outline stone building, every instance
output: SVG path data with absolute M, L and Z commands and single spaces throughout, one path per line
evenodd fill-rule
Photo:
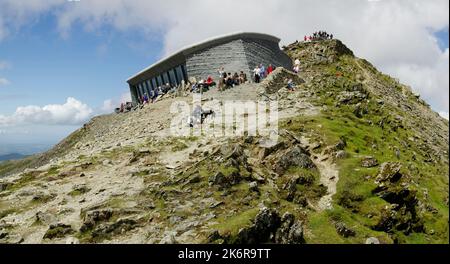
M 223 67 L 225 71 L 233 73 L 243 71 L 250 77 L 256 65 L 262 64 L 266 67 L 271 64 L 277 67 L 281 66 L 290 69 L 292 66 L 292 60 L 280 49 L 279 45 L 280 39 L 274 36 L 258 33 L 253 33 L 241 32 L 213 38 L 185 48 L 157 62 L 128 79 L 131 94 L 133 103 L 137 103 L 138 99 L 145 93 L 149 94 L 150 91 L 164 84 L 169 83 L 173 85 L 180 85 L 183 80 L 185 81 L 194 76 L 197 80 L 204 79 L 211 75 L 216 82 L 219 78 L 218 69 Z

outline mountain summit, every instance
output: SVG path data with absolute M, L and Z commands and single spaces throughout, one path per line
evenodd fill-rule
M 172 137 L 170 131 L 173 116 L 170 110 L 174 102 L 192 103 L 192 96 L 179 93 L 132 112 L 95 117 L 51 150 L 41 155 L 30 157 L 21 162 L 0 164 L 0 173 L 7 176 L 0 181 L 0 242 L 13 243 L 286 243 L 448 243 L 448 127 L 448 122 L 432 110 L 411 88 L 380 72 L 366 60 L 358 58 L 339 39 L 308 42 L 297 42 L 283 48 L 293 61 L 300 60 L 300 71 L 297 75 L 287 69 L 278 68 L 260 84 L 246 84 L 221 92 L 214 89 L 203 94 L 202 102 L 212 104 L 230 100 L 278 102 L 278 120 L 277 142 L 270 142 L 261 136 L 221 137 L 212 138 L 206 136 Z M 288 80 L 292 80 L 294 91 L 286 88 Z M 211 117 L 206 117 L 203 126 L 211 125 Z

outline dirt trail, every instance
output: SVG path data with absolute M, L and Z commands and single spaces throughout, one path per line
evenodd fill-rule
M 320 199 L 317 205 L 320 211 L 330 209 L 332 209 L 332 198 L 336 193 L 336 186 L 339 179 L 339 172 L 335 164 L 330 161 L 327 157 L 321 155 L 317 155 L 318 159 L 315 163 L 319 170 L 321 176 L 320 180 L 322 184 L 327 187 L 327 194 Z
M 312 160 L 317 167 L 320 173 L 320 181 L 327 189 L 327 194 L 320 199 L 317 204 L 315 209 L 319 211 L 327 210 L 328 209 L 332 209 L 332 199 L 336 192 L 336 187 L 339 180 L 339 171 L 335 163 L 333 163 L 328 155 L 320 154 L 313 154 L 316 158 Z M 310 146 L 310 142 L 309 138 L 301 137 L 301 142 L 304 147 Z

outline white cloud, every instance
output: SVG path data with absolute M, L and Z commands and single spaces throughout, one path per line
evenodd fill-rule
M 104 25 L 109 25 L 119 30 L 138 29 L 150 38 L 162 37 L 165 55 L 184 46 L 212 36 L 238 31 L 253 31 L 264 32 L 278 36 L 282 39 L 282 44 L 290 43 L 316 30 L 322 29 L 331 32 L 345 43 L 359 56 L 367 59 L 381 70 L 396 77 L 416 90 L 439 111 L 449 112 L 448 95 L 449 86 L 448 79 L 448 51 L 441 51 L 433 33 L 449 26 L 449 0 L 429 0 L 366 1 L 354 0 L 340 1 L 326 0 L 320 1 L 302 0 L 246 0 L 213 1 L 207 0 L 173 0 L 157 1 L 136 0 L 132 1 L 118 0 L 95 0 L 75 2 L 70 3 L 64 0 L 33 0 L 27 1 L 1 0 L 0 5 L 0 38 L 14 30 L 13 24 L 22 24 L 27 20 L 49 10 L 57 17 L 58 28 L 64 36 L 70 35 L 71 27 L 81 25 L 88 31 L 102 30 Z
M 8 116 L 0 115 L 0 127 L 23 125 L 31 124 L 40 125 L 79 125 L 84 123 L 92 117 L 93 110 L 88 106 L 77 100 L 75 98 L 69 97 L 65 104 L 60 105 L 56 104 L 48 105 L 42 107 L 36 106 L 26 106 L 18 107 L 12 115 Z
M 101 113 L 109 113 L 113 112 L 116 107 L 118 107 L 116 103 L 111 99 L 108 99 L 104 101 L 102 106 L 100 110 Z
M 10 81 L 4 78 L 1 78 L 0 76 L 0 86 L 3 86 L 11 84 L 10 83 Z
M 449 120 L 449 112 L 439 112 L 439 115 L 444 118 L 448 120 Z
M 120 107 L 120 106 L 122 103 L 131 102 L 131 96 L 129 92 L 125 92 L 118 98 L 108 99 L 103 102 L 103 104 L 97 112 L 100 114 L 107 114 L 112 113 L 115 109 L 116 108 Z

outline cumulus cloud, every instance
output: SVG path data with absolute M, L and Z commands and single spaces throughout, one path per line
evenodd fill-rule
M 448 120 L 449 120 L 449 112 L 440 112 L 439 115 L 444 118 Z
M 115 109 L 116 108 L 120 107 L 121 103 L 131 102 L 131 96 L 129 92 L 124 92 L 121 96 L 116 98 L 104 100 L 103 104 L 97 112 L 99 114 L 107 114 L 112 113 Z
M 8 116 L 0 115 L 0 127 L 34 124 L 37 125 L 79 125 L 84 123 L 90 119 L 94 111 L 89 106 L 71 97 L 70 96 L 64 104 L 52 104 L 41 107 L 37 106 L 24 106 L 18 107 L 12 115 Z
M 434 33 L 449 26 L 449 0 L 402 0 L 366 1 L 354 0 L 342 1 L 282 0 L 278 1 L 266 0 L 230 0 L 225 2 L 205 0 L 176 0 L 154 1 L 136 0 L 132 1 L 118 0 L 96 0 L 73 2 L 62 0 L 33 0 L 27 1 L 1 0 L 0 5 L 0 38 L 12 30 L 13 18 L 21 23 L 29 17 L 35 17 L 45 11 L 51 11 L 56 17 L 58 22 L 57 26 L 63 36 L 69 36 L 73 25 L 82 25 L 88 31 L 102 30 L 103 26 L 111 26 L 120 31 L 132 30 L 138 29 L 150 38 L 161 38 L 164 44 L 164 50 L 162 54 L 166 55 L 186 45 L 217 35 L 238 31 L 253 31 L 264 32 L 278 36 L 282 39 L 282 44 L 290 43 L 316 30 L 327 30 L 343 41 L 359 56 L 367 59 L 381 70 L 398 78 L 418 92 L 438 110 L 448 112 L 449 108 L 448 103 L 448 51 L 441 51 Z M 204 14 L 208 14 L 207 22 Z

